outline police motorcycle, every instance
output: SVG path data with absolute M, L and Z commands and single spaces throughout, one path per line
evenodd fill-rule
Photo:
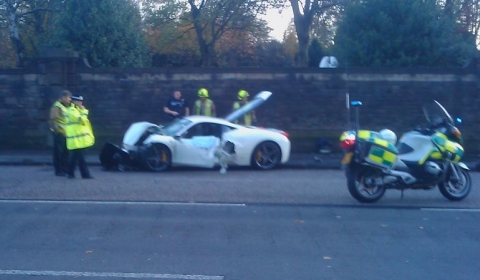
M 428 124 L 425 128 L 419 126 L 403 135 L 397 143 L 397 136 L 392 130 L 384 129 L 379 132 L 359 129 L 358 112 L 360 106 L 362 105 L 360 101 L 353 101 L 349 104 L 355 109 L 356 117 L 354 130 L 343 132 L 340 138 L 340 145 L 345 152 L 342 163 L 345 168 L 348 190 L 355 199 L 363 203 L 373 203 L 380 199 L 388 188 L 402 190 L 402 196 L 404 189 L 433 189 L 436 185 L 444 197 L 452 201 L 458 201 L 464 199 L 469 193 L 472 185 L 468 167 L 460 161 L 464 153 L 461 134 L 451 117 L 441 104 L 434 100 L 422 108 Z

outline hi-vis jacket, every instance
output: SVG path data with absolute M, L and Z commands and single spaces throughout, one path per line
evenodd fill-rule
M 56 101 L 52 106 L 50 110 L 50 115 L 49 126 L 51 131 L 65 135 L 65 122 L 66 116 L 68 112 L 68 107 L 65 107 L 60 101 Z
M 239 120 L 235 120 L 235 123 L 238 123 L 243 124 L 247 126 L 251 126 L 252 124 L 252 119 L 253 111 L 251 111 L 243 116 L 240 120 L 240 123 Z M 236 110 L 238 109 L 242 106 L 241 102 L 237 101 L 233 103 L 233 109 Z
M 94 144 L 95 140 L 90 121 L 88 119 L 88 114 L 90 112 L 86 109 L 81 109 L 74 105 L 72 105 L 68 110 L 65 120 L 65 127 L 67 147 L 68 150 L 72 150 L 84 148 L 92 146 Z
M 213 101 L 210 99 L 206 99 L 204 104 L 203 104 L 201 100 L 196 100 L 194 109 L 194 114 L 197 115 L 212 116 L 212 107 Z

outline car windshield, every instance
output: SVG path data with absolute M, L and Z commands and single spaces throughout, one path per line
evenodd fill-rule
M 426 118 L 429 123 L 433 125 L 439 125 L 445 121 L 447 123 L 453 125 L 453 120 L 449 114 L 446 110 L 441 104 L 434 100 L 423 107 L 423 110 Z
M 179 130 L 180 131 L 187 126 L 188 126 L 192 123 L 191 122 L 190 120 L 181 118 L 182 119 L 176 119 L 162 127 L 161 128 L 162 132 L 166 135 L 170 136 L 174 136 L 178 134 Z

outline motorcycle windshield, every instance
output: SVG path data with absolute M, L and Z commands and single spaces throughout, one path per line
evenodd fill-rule
M 440 103 L 435 100 L 433 100 L 433 101 L 427 104 L 423 107 L 423 111 L 426 118 L 429 123 L 434 126 L 437 126 L 445 122 L 446 123 L 452 125 L 454 124 L 453 120 L 449 114 L 446 110 Z

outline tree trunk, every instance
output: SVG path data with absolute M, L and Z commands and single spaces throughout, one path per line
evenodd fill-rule
M 7 5 L 8 19 L 8 23 L 10 39 L 14 48 L 16 55 L 16 64 L 18 68 L 23 68 L 25 65 L 25 47 L 23 42 L 21 41 L 20 36 L 18 30 L 18 25 L 17 23 L 18 19 L 16 15 L 15 10 L 9 9 L 11 5 Z
M 308 1 L 304 4 L 303 11 L 300 11 L 299 0 L 290 0 L 294 17 L 295 30 L 296 30 L 298 42 L 298 50 L 296 60 L 296 67 L 308 67 L 308 47 L 310 39 L 310 30 L 313 19 L 313 15 L 317 12 L 318 4 L 318 0 Z
M 310 28 L 305 24 L 302 22 L 298 24 L 296 22 L 296 28 L 298 43 L 298 51 L 296 59 L 296 66 L 299 67 L 308 67 L 308 48 L 310 40 L 310 36 L 309 32 Z
M 195 5 L 194 1 L 190 0 L 189 1 L 189 3 L 191 7 L 191 12 L 192 20 L 197 39 L 197 42 L 199 47 L 201 58 L 201 62 L 203 67 L 207 67 L 211 65 L 210 50 L 210 48 L 204 37 L 204 31 L 205 27 L 202 27 L 202 23 L 200 17 L 200 12 L 199 8 Z

